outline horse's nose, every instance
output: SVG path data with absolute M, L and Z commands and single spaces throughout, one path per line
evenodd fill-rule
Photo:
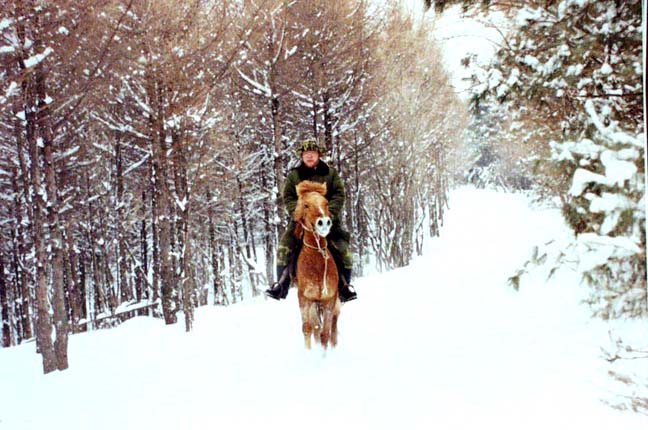
M 332 223 L 331 219 L 328 217 L 322 217 L 318 218 L 315 224 L 315 228 L 318 234 L 325 236 L 329 233 Z

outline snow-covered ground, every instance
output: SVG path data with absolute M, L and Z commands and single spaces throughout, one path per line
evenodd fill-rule
M 526 260 L 533 245 L 566 232 L 557 210 L 532 208 L 524 196 L 464 188 L 454 191 L 442 237 L 430 240 L 425 255 L 404 268 L 355 280 L 360 299 L 342 307 L 339 346 L 326 352 L 304 349 L 295 290 L 287 301 L 277 302 L 260 298 L 224 308 L 206 307 L 197 310 L 194 332 L 185 334 L 182 323 L 166 327 L 162 321 L 140 316 L 115 329 L 75 335 L 70 338 L 70 369 L 44 376 L 34 343 L 0 351 L 0 430 L 65 429 L 302 429 L 338 428 L 371 429 L 625 429 L 648 429 L 648 416 L 614 410 L 601 401 L 614 397 L 615 387 L 599 349 L 608 339 L 606 324 L 589 318 L 589 310 L 578 302 L 584 293 L 575 274 L 564 271 L 548 283 L 540 273 L 528 275 L 519 293 L 507 285 L 507 279 Z M 632 364 L 648 371 L 647 362 Z M 646 327 L 626 325 L 628 331 Z

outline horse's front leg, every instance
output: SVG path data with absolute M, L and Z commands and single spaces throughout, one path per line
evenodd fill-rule
M 311 308 L 314 304 L 302 296 L 300 294 L 299 299 L 300 312 L 302 319 L 302 330 L 304 337 L 305 346 L 307 349 L 311 349 L 311 340 L 313 331 L 313 327 L 310 316 L 312 311 Z
M 337 342 L 337 315 L 335 312 L 335 301 L 330 301 L 327 303 L 322 305 L 324 309 L 323 310 L 323 325 L 322 330 L 320 334 L 320 340 L 323 348 L 327 350 L 329 339 L 334 347 Z

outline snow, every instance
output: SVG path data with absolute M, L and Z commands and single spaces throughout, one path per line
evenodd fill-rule
M 9 98 L 15 95 L 19 94 L 19 89 L 18 84 L 14 81 L 12 81 L 9 85 L 9 86 L 5 91 L 5 97 Z
M 77 145 L 73 147 L 69 149 L 68 149 L 63 153 L 57 156 L 56 159 L 58 160 L 67 158 L 75 154 L 79 151 L 80 147 Z
M 611 186 L 612 183 L 606 176 L 592 172 L 589 170 L 580 168 L 575 171 L 572 180 L 572 185 L 569 190 L 568 193 L 573 196 L 577 196 L 581 195 L 589 183 L 596 183 Z
M 491 62 L 498 46 L 503 40 L 502 32 L 506 19 L 500 12 L 492 12 L 483 20 L 461 17 L 461 5 L 449 7 L 439 16 L 435 16 L 433 10 L 428 11 L 427 15 L 436 19 L 433 36 L 437 41 L 441 49 L 445 68 L 450 72 L 452 85 L 462 100 L 467 101 L 470 97 L 471 75 L 478 73 L 479 67 Z M 410 10 L 421 10 L 421 2 L 410 2 Z M 464 67 L 460 64 L 467 56 L 472 58 L 470 67 Z
M 125 302 L 119 305 L 115 310 L 114 314 L 116 315 L 141 309 L 146 308 L 155 303 L 151 300 L 149 301 L 145 300 L 141 302 L 137 302 L 135 299 L 131 302 Z M 161 304 L 160 298 L 156 302 Z M 108 314 L 104 316 L 109 316 L 109 314 Z
M 616 151 L 607 150 L 600 153 L 600 158 L 605 168 L 606 177 L 614 184 L 621 186 L 623 185 L 624 181 L 628 180 L 634 176 L 637 172 L 637 168 L 635 164 L 631 162 L 618 159 Z
M 524 58 L 523 62 L 534 69 L 539 70 L 540 66 L 539 60 L 535 57 L 527 54 Z
M 529 7 L 523 7 L 518 13 L 515 19 L 516 24 L 519 26 L 523 26 L 527 25 L 531 21 L 536 21 L 541 19 L 543 15 L 541 8 L 536 9 L 532 9 Z
M 296 44 L 295 46 L 294 46 L 288 50 L 286 50 L 285 55 L 285 59 L 289 58 L 290 57 L 295 54 L 298 48 Z
M 628 209 L 632 209 L 635 205 L 635 203 L 627 197 L 619 194 L 616 194 L 603 192 L 600 197 L 595 196 L 591 201 L 590 206 L 590 211 L 596 213 L 603 213 L 619 209 L 623 210 Z
M 175 202 L 176 204 L 181 211 L 184 212 L 186 211 L 187 202 L 187 198 L 188 197 L 184 196 L 181 201 L 176 195 Z
M 69 346 L 70 369 L 43 376 L 34 342 L 0 351 L 0 429 L 7 430 L 36 429 L 214 429 L 306 429 L 355 428 L 362 429 L 589 429 L 646 429 L 646 416 L 616 410 L 603 403 L 617 392 L 599 348 L 609 342 L 607 323 L 589 318 L 589 309 L 580 302 L 586 292 L 573 272 L 561 270 L 548 283 L 544 274 L 529 272 L 517 293 L 506 282 L 529 256 L 533 246 L 554 237 L 569 235 L 557 209 L 531 208 L 525 196 L 464 188 L 452 192 L 442 237 L 427 241 L 425 254 L 407 267 L 383 274 L 373 273 L 354 281 L 360 299 L 342 306 L 339 347 L 324 354 L 320 349 L 304 350 L 295 289 L 282 303 L 260 298 L 227 307 L 197 308 L 193 332 L 185 333 L 183 324 L 165 326 L 163 321 L 145 317 L 131 319 L 115 329 L 72 335 Z M 644 381 L 648 378 L 648 360 L 641 358 L 627 361 Z M 639 324 L 623 323 L 624 334 L 641 333 L 645 340 L 645 320 Z
M 552 146 L 556 154 L 557 159 L 569 159 L 569 151 L 583 155 L 591 159 L 600 159 L 605 169 L 604 174 L 595 173 L 584 168 L 578 168 L 573 175 L 572 184 L 568 193 L 573 196 L 580 196 L 590 182 L 610 186 L 623 186 L 625 182 L 631 180 L 638 172 L 637 166 L 631 161 L 626 161 L 632 157 L 640 154 L 632 148 L 626 148 L 621 151 L 609 150 L 600 145 L 595 144 L 588 139 L 583 139 L 579 143 L 565 142 L 562 146 L 554 144 Z M 634 143 L 636 139 L 622 132 L 609 132 L 609 128 L 603 128 L 605 137 L 620 143 Z
M 30 57 L 24 61 L 25 66 L 26 68 L 30 68 L 35 66 L 41 62 L 46 58 L 53 52 L 53 48 L 47 47 L 42 53 L 34 55 L 35 56 Z
M 13 20 L 8 18 L 2 18 L 2 20 L 0 20 L 0 31 L 4 30 L 10 26 L 13 22 Z
M 271 88 L 266 84 L 262 84 L 255 80 L 251 78 L 237 68 L 237 70 L 240 76 L 253 87 L 256 94 L 263 95 L 267 97 L 272 97 L 273 93 Z
M 606 62 L 602 67 L 601 66 L 600 73 L 603 75 L 610 75 L 613 71 L 613 70 L 609 63 Z
M 604 264 L 611 258 L 617 258 L 626 257 L 641 252 L 640 246 L 627 237 L 617 237 L 603 236 L 593 233 L 583 233 L 578 236 L 579 254 L 580 259 L 579 263 L 581 271 L 590 270 L 597 266 Z
M 584 69 L 584 65 L 580 64 L 576 64 L 578 65 L 571 65 L 567 68 L 566 75 L 567 76 L 573 76 L 571 75 L 577 76 L 581 74 Z

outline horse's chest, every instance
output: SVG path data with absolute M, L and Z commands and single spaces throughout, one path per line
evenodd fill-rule
M 319 279 L 321 284 L 322 277 L 324 273 L 324 265 L 325 261 L 322 255 L 318 253 L 306 253 L 302 252 L 299 257 L 298 262 L 299 267 L 300 265 L 300 271 L 310 280 L 316 281 L 315 280 Z
M 303 291 L 306 297 L 319 298 L 321 294 L 327 295 L 333 291 L 337 286 L 337 271 L 334 261 L 330 256 L 327 260 L 319 253 L 302 252 L 298 259 L 297 276 L 299 288 Z M 325 282 L 327 288 L 324 290 Z

